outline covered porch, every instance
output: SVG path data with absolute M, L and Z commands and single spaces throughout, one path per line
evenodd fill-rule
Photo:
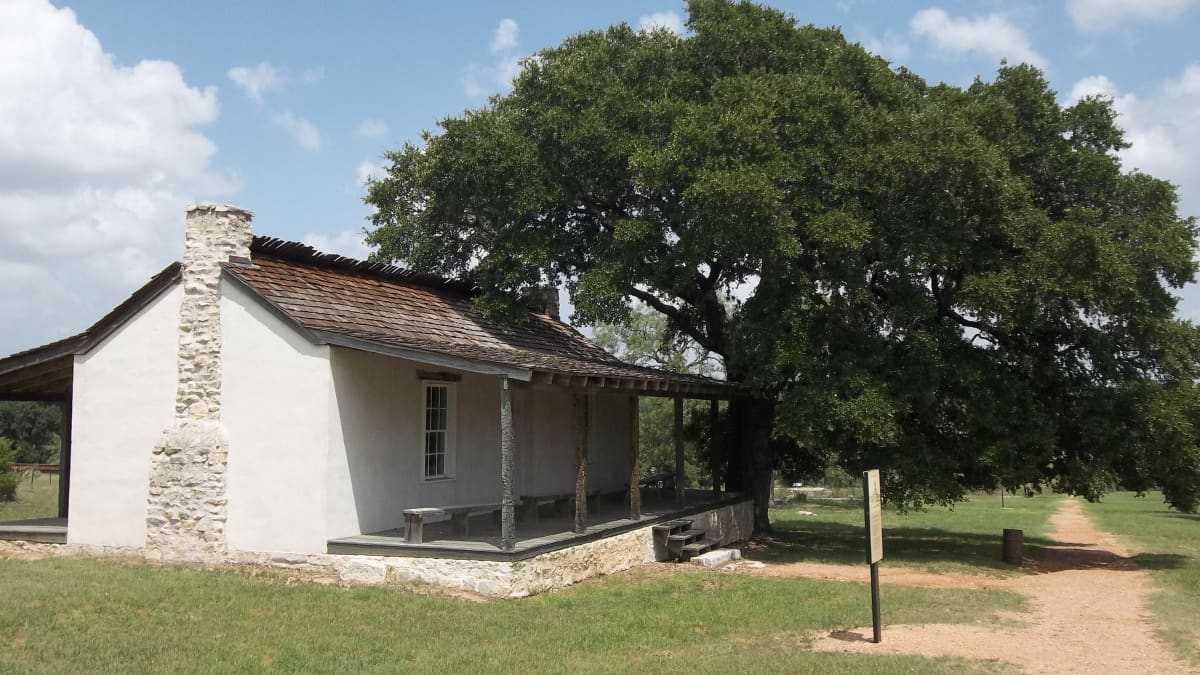
M 332 527 L 325 549 L 332 554 L 513 560 L 584 543 L 746 500 L 721 488 L 721 434 L 711 434 L 711 482 L 702 489 L 675 489 L 692 485 L 685 460 L 684 425 L 685 399 L 702 400 L 712 428 L 720 428 L 720 402 L 750 395 L 742 386 L 705 378 L 616 363 L 554 358 L 555 363 L 504 363 L 499 359 L 483 361 L 325 333 L 320 337 L 334 346 L 334 377 L 338 403 L 360 414 L 382 401 L 400 400 L 399 408 L 412 410 L 412 387 L 425 384 L 423 425 L 425 429 L 425 465 L 399 464 L 397 457 L 414 457 L 402 448 L 370 453 L 360 430 L 379 424 L 383 416 L 345 415 L 341 423 L 348 477 L 341 512 L 357 511 L 356 528 Z M 644 397 L 672 398 L 674 466 L 649 479 L 644 475 L 640 454 L 640 400 Z M 460 446 L 471 430 L 469 455 L 460 447 L 457 475 L 442 466 L 452 466 L 453 453 L 444 451 L 444 427 L 432 428 L 430 420 L 454 419 L 454 394 L 431 393 L 429 388 L 457 390 L 462 409 L 456 416 L 472 420 L 460 430 Z M 368 388 L 379 393 L 370 400 L 356 395 Z
M 546 553 L 611 537 L 637 529 L 743 503 L 749 499 L 736 494 L 715 494 L 709 490 L 686 490 L 686 507 L 679 508 L 672 490 L 648 489 L 643 492 L 641 518 L 631 519 L 628 505 L 621 500 L 601 499 L 594 503 L 589 513 L 589 525 L 581 532 L 576 532 L 574 515 L 553 513 L 544 508 L 536 519 L 518 516 L 517 535 L 510 548 L 504 548 L 502 522 L 484 513 L 473 517 L 467 535 L 461 532 L 448 520 L 426 524 L 422 543 L 407 542 L 404 529 L 400 528 L 329 540 L 328 552 L 332 554 L 408 557 L 449 558 L 471 560 L 512 561 L 528 559 Z
M 57 506 L 53 513 L 40 513 L 39 517 L 0 521 L 0 540 L 18 540 L 43 543 L 66 543 L 71 467 L 72 413 L 72 388 L 74 356 L 79 340 L 70 339 L 0 360 L 0 401 L 19 401 L 43 403 L 60 406 L 62 414 L 62 426 L 59 432 L 61 443 L 60 459 L 57 465 L 36 468 L 50 469 L 58 477 Z

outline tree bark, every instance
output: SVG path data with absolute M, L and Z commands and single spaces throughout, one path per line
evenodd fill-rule
M 754 500 L 754 534 L 764 534 L 772 532 L 769 517 L 773 460 L 770 443 L 775 419 L 775 401 L 759 399 L 737 399 L 730 402 L 729 415 L 732 427 L 729 437 L 733 440 L 733 444 L 725 449 L 728 462 L 725 479 L 726 489 L 751 495 Z

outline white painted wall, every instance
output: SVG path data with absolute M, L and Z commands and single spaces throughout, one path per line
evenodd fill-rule
M 75 357 L 73 392 L 72 447 L 68 543 L 140 548 L 145 544 L 147 495 L 152 448 L 174 416 L 176 386 L 179 310 L 183 292 L 178 284 L 152 302 L 93 350 Z
M 527 493 L 539 495 L 569 493 L 574 491 L 576 471 L 575 458 L 574 393 L 565 389 L 539 386 L 531 388 L 528 393 L 530 399 L 527 411 L 532 439 L 524 465 Z M 588 490 L 618 490 L 627 483 L 629 471 L 629 395 L 617 393 L 593 393 L 591 397 L 589 447 Z
M 461 379 L 456 385 L 456 438 L 454 478 L 430 481 L 423 478 L 423 386 L 418 371 L 443 370 L 374 354 L 334 347 L 331 354 L 334 392 L 331 415 L 331 439 L 328 458 L 328 525 L 330 538 L 403 527 L 403 509 L 500 502 L 499 378 L 453 371 Z M 573 394 L 563 389 L 535 388 L 514 383 L 514 422 L 517 468 L 515 482 L 518 494 L 572 493 L 575 476 Z M 625 484 L 628 474 L 628 397 L 620 394 L 594 395 L 592 457 L 589 467 L 589 489 L 616 490 Z
M 223 344 L 222 367 L 222 421 L 229 435 L 227 541 L 230 549 L 245 551 L 281 551 L 319 553 L 326 552 L 326 468 L 330 435 L 331 385 L 329 346 L 313 345 L 235 283 L 223 280 L 221 306 Z
M 328 521 L 330 538 L 403 527 L 403 508 L 499 502 L 500 494 L 499 378 L 424 366 L 404 360 L 335 347 L 331 357 L 334 393 L 332 430 L 328 459 Z M 462 378 L 455 384 L 456 424 L 453 479 L 425 480 L 423 476 L 423 384 L 417 370 L 452 372 Z

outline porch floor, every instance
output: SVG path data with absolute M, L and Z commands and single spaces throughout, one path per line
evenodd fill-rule
M 49 517 L 15 521 L 0 522 L 0 540 L 16 541 L 15 540 L 45 543 L 66 544 L 67 518 Z
M 449 520 L 424 525 L 423 544 L 405 542 L 403 527 L 332 540 L 328 542 L 328 553 L 335 554 L 416 557 L 441 557 L 463 559 L 513 561 L 623 533 L 638 528 L 743 501 L 749 498 L 733 493 L 724 493 L 717 498 L 710 489 L 685 490 L 685 507 L 678 508 L 671 490 L 642 489 L 642 516 L 640 520 L 630 520 L 628 504 L 611 497 L 589 507 L 587 531 L 581 534 L 573 532 L 574 516 L 551 515 L 550 505 L 544 505 L 537 521 L 519 518 L 516 524 L 517 543 L 511 552 L 500 549 L 500 527 L 487 515 L 471 517 L 467 536 L 453 534 Z

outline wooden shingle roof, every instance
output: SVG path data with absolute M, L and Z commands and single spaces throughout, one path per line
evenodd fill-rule
M 641 367 L 622 362 L 555 317 L 530 311 L 526 322 L 508 323 L 487 317 L 472 301 L 478 291 L 467 284 L 407 271 L 395 267 L 318 253 L 309 246 L 256 236 L 249 263 L 232 262 L 225 265 L 226 273 L 313 339 L 335 345 L 433 355 L 479 363 L 519 372 L 530 380 L 564 385 L 628 389 L 647 394 L 725 397 L 745 394 L 739 386 L 708 378 Z

